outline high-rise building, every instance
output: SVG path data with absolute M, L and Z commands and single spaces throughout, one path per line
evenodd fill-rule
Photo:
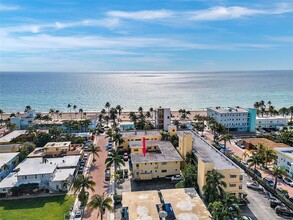
M 171 125 L 171 112 L 170 108 L 162 108 L 160 107 L 156 109 L 155 114 L 155 125 L 157 129 L 162 129 L 166 131 L 168 130 L 168 126 Z

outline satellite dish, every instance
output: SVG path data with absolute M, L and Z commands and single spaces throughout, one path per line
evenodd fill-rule
M 166 211 L 160 211 L 159 213 L 159 217 L 162 218 L 166 218 L 168 214 L 167 213 Z

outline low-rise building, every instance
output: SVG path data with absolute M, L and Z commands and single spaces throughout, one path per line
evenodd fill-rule
M 18 154 L 20 154 L 15 152 L 13 153 L 0 153 L 0 182 L 13 170 L 15 166 L 15 162 L 18 158 Z
M 169 175 L 173 175 L 180 174 L 181 161 L 183 161 L 180 155 L 170 141 L 146 140 L 146 146 L 147 150 L 146 155 L 143 154 L 142 147 L 142 141 L 130 141 L 129 145 L 131 152 L 131 159 L 133 174 L 134 179 L 141 180 L 146 180 L 156 178 L 161 178 Z
M 267 147 L 272 150 L 274 150 L 276 148 L 286 148 L 290 147 L 290 146 L 283 143 L 277 143 L 266 138 L 247 138 L 242 140 L 242 143 L 246 149 L 251 150 L 256 150 L 258 145 L 262 144 L 263 145 Z
M 289 147 L 287 148 L 276 148 L 274 149 L 277 155 L 277 164 L 285 169 L 289 177 L 293 178 L 293 147 Z
M 0 153 L 3 153 L 16 152 L 20 151 L 23 145 L 19 144 L 7 144 L 3 145 L 0 145 Z
M 34 110 L 30 110 L 30 111 L 24 113 L 10 118 L 10 122 L 11 124 L 15 124 L 17 127 L 17 129 L 25 129 L 33 125 L 34 125 L 34 119 L 35 115 L 36 115 Z
M 205 140 L 197 134 L 192 132 L 193 138 L 193 152 L 196 158 L 198 165 L 198 182 L 200 193 L 203 193 L 203 187 L 206 183 L 206 176 L 207 172 L 214 169 L 221 173 L 224 177 L 223 181 L 227 183 L 227 188 L 224 188 L 225 191 L 234 194 L 239 198 L 243 192 L 242 187 L 243 176 L 244 174 L 243 170 L 239 167 L 223 154 L 217 150 L 212 146 Z
M 129 131 L 121 132 L 122 135 L 123 143 L 119 146 L 121 150 L 128 150 L 129 148 L 129 142 L 134 141 L 142 141 L 142 139 L 144 136 L 146 140 L 161 140 L 161 138 L 162 138 L 159 130 L 149 130 L 147 131 Z
M 15 130 L 6 135 L 0 138 L 0 143 L 8 143 L 19 136 L 24 134 L 27 132 L 24 130 Z
M 194 188 L 183 188 L 181 189 L 169 189 L 157 191 L 123 192 L 122 195 L 122 204 L 123 208 L 122 214 L 130 220 L 134 219 L 138 220 L 151 219 L 163 219 L 163 217 L 166 219 L 191 220 L 195 219 L 206 220 L 211 220 L 211 215 L 207 209 L 203 202 L 199 196 L 196 192 Z
M 73 179 L 75 170 L 78 165 L 79 161 L 79 156 L 66 156 L 59 158 L 27 158 L 22 162 L 15 168 L 16 172 L 10 174 L 0 182 L 0 193 L 9 194 L 9 190 L 14 187 L 24 184 L 34 183 L 38 184 L 40 188 L 46 189 L 53 192 L 61 190 L 68 190 L 69 186 Z
M 256 128 L 271 128 L 275 129 L 279 127 L 287 126 L 288 125 L 288 121 L 289 119 L 285 117 L 279 116 L 269 116 L 265 117 L 266 116 L 262 117 L 256 117 Z
M 253 132 L 255 131 L 256 119 L 256 109 L 252 108 L 245 109 L 237 106 L 236 108 L 228 107 L 229 108 L 213 107 L 207 108 L 207 115 L 213 118 L 219 123 L 225 126 L 229 131 L 244 132 Z
M 171 112 L 170 108 L 162 108 L 160 107 L 155 110 L 155 125 L 157 129 L 162 129 L 166 131 L 168 130 L 168 126 L 171 125 Z
M 135 128 L 135 126 L 133 122 L 121 122 L 119 125 L 120 132 L 121 131 L 125 131 L 134 130 Z

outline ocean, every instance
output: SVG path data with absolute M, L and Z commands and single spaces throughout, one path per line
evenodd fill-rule
M 293 70 L 287 71 L 249 71 L 227 72 L 115 72 L 68 73 L 20 72 L 0 72 L 0 108 L 7 112 L 23 111 L 25 106 L 29 105 L 34 109 L 38 111 L 47 111 L 52 108 L 68 112 L 67 105 L 72 104 L 86 111 L 100 111 L 108 100 L 114 106 L 119 104 L 126 110 L 136 110 L 141 106 L 145 109 L 160 107 L 169 107 L 173 110 L 184 108 L 188 110 L 198 110 L 213 106 L 220 106 L 224 107 L 235 106 L 252 107 L 254 102 L 260 100 L 271 101 L 273 105 L 279 108 L 284 106 L 288 107 L 293 105 Z

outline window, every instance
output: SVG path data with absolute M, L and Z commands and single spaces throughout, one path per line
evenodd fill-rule
M 35 175 L 35 179 L 37 179 L 37 175 Z
M 27 179 L 27 176 L 25 176 L 25 179 Z
M 162 162 L 162 165 L 167 165 L 167 162 Z
M 230 175 L 230 178 L 236 178 L 238 176 L 236 175 Z
M 239 189 L 242 189 L 242 185 L 243 184 L 239 185 Z
M 229 186 L 232 187 L 236 187 L 236 184 L 234 183 L 230 183 Z
M 136 168 L 139 168 L 139 164 L 136 164 Z
M 160 172 L 164 173 L 168 171 L 167 170 L 163 170 Z
M 243 175 L 240 175 L 239 180 L 243 180 Z
M 291 166 L 291 164 L 288 160 L 287 165 L 290 166 Z
M 138 152 L 138 149 L 134 149 L 134 152 Z

